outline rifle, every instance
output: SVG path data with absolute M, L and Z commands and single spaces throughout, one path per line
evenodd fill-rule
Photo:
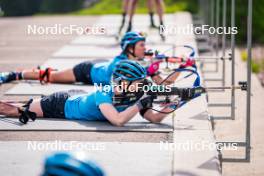
M 155 60 L 154 63 L 158 63 L 158 64 L 163 61 L 167 62 L 166 63 L 166 65 L 165 69 L 170 70 L 169 67 L 169 63 L 176 63 L 181 64 L 180 67 L 181 68 L 192 67 L 196 70 L 197 69 L 196 64 L 194 57 L 195 55 L 195 51 L 193 47 L 188 45 L 177 46 L 179 47 L 182 47 L 190 49 L 191 51 L 188 57 L 170 56 L 168 56 L 164 54 L 167 50 L 164 52 L 162 54 L 157 51 L 149 50 L 145 52 L 145 56 L 151 56 Z M 174 47 L 173 47 L 168 50 L 173 49 L 174 49 Z
M 168 114 L 173 112 L 177 109 L 181 107 L 188 102 L 202 95 L 203 94 L 207 93 L 208 90 L 225 89 L 241 89 L 242 91 L 246 91 L 247 89 L 247 82 L 239 82 L 239 86 L 221 87 L 204 87 L 200 86 L 194 87 L 179 88 L 174 86 L 166 87 L 163 85 L 157 85 L 153 86 L 148 83 L 149 89 L 147 90 L 141 90 L 137 92 L 128 92 L 122 95 L 116 95 L 114 104 L 118 106 L 126 104 L 133 104 L 138 101 L 141 97 L 146 96 L 150 96 L 152 99 L 153 104 L 175 104 L 172 111 L 168 112 L 162 112 L 153 108 L 150 108 L 153 110 L 162 113 Z M 146 83 L 143 85 L 147 85 Z

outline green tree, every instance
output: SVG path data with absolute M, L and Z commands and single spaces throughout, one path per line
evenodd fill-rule
M 41 12 L 48 13 L 62 13 L 74 11 L 79 9 L 82 8 L 84 1 L 85 0 L 43 0 L 43 1 L 41 5 Z
M 0 5 L 4 13 L 4 16 L 18 16 L 31 15 L 39 11 L 40 5 L 42 0 L 0 0 Z

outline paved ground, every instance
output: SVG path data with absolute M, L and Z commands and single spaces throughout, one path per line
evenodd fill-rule
M 126 176 L 145 175 L 149 176 L 156 175 L 170 175 L 172 162 L 171 164 L 172 157 L 171 150 L 164 151 L 160 150 L 159 143 L 145 143 L 136 142 L 138 143 L 124 142 L 101 142 L 97 143 L 89 142 L 80 142 L 76 143 L 79 146 L 74 148 L 83 148 L 80 154 L 84 153 L 86 157 L 98 163 L 103 169 L 106 176 L 128 175 Z M 0 142 L 0 155 L 6 160 L 0 160 L 0 164 L 1 172 L 8 176 L 13 175 L 29 176 L 41 175 L 43 162 L 43 158 L 53 153 L 56 147 L 49 147 L 51 150 L 40 150 L 41 146 L 46 145 L 54 144 L 54 141 L 48 141 L 38 142 L 37 147 L 34 147 L 34 142 L 30 144 L 30 142 L 14 141 L 16 142 Z M 69 146 L 70 142 L 60 141 L 58 146 Z M 15 157 L 15 161 L 11 159 Z
M 263 119 L 264 115 L 263 106 L 263 100 L 264 90 L 260 83 L 255 74 L 252 74 L 252 85 L 251 126 L 251 144 L 252 148 L 251 153 L 251 163 L 223 163 L 223 175 L 232 176 L 240 175 L 243 176 L 253 175 L 256 176 L 262 176 L 264 173 L 263 163 L 264 159 L 263 144 L 264 133 L 263 128 Z M 242 91 L 238 90 L 236 93 L 236 111 L 235 120 L 215 120 L 215 128 L 214 132 L 218 141 L 245 141 L 244 135 L 245 137 L 246 99 L 246 93 Z M 242 62 L 241 59 L 239 50 L 237 48 L 236 53 L 236 82 L 246 80 L 246 63 Z M 225 93 L 221 92 L 215 93 L 209 93 L 209 102 L 214 103 L 229 103 L 230 91 L 226 91 Z M 245 150 L 240 147 L 238 151 L 227 151 L 223 152 L 224 157 L 239 158 L 243 158 Z M 217 116 L 226 115 L 230 115 L 230 108 L 221 108 L 209 108 L 210 114 Z M 230 67 L 230 63 L 231 62 L 227 61 L 226 70 L 226 85 L 230 85 L 231 73 Z M 207 82 L 207 85 L 221 85 L 218 83 Z M 215 74 L 215 77 L 220 76 L 220 74 Z M 206 74 L 205 76 L 210 76 L 210 74 Z M 221 67 L 221 61 L 220 63 L 220 69 Z

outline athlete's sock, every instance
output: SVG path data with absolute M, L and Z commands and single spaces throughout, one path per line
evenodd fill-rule
M 126 16 L 126 13 L 124 11 L 122 14 L 122 19 L 121 26 L 124 25 Z
M 23 78 L 23 72 L 17 72 L 17 78 L 18 80 L 22 80 Z
M 119 28 L 119 34 L 120 34 L 124 26 L 126 17 L 126 13 L 124 11 L 122 14 L 122 19 L 121 24 Z
M 150 19 L 151 27 L 157 27 L 154 23 L 153 14 L 154 16 L 153 12 L 150 12 L 149 15 L 150 15 Z
M 161 24 L 163 27 L 164 24 L 162 19 L 160 22 L 160 26 Z
M 128 28 L 127 27 L 127 32 L 130 32 L 132 29 L 132 23 L 133 22 L 129 21 Z
M 12 81 L 19 80 L 23 79 L 22 72 L 3 72 L 1 73 L 0 74 L 0 82 L 3 83 L 7 83 Z
M 126 16 L 126 12 L 123 12 L 122 15 L 123 21 Z

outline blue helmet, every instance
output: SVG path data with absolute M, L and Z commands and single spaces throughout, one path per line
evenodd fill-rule
M 133 45 L 137 43 L 139 41 L 145 41 L 145 37 L 140 33 L 136 32 L 127 32 L 123 37 L 121 40 L 121 44 L 120 44 L 123 51 L 125 51 L 128 45 Z
M 143 79 L 147 78 L 146 77 L 146 71 L 144 67 L 143 67 L 138 63 L 134 61 L 129 60 L 125 60 L 117 63 L 113 72 L 113 79 L 115 82 L 118 81 L 125 80 L 129 81 L 133 81 Z
M 44 170 L 42 176 L 60 176 L 64 175 L 71 176 L 77 176 L 75 175 L 82 176 L 104 176 L 104 174 L 101 168 L 95 163 L 91 161 L 86 161 L 75 156 L 71 154 L 63 152 L 59 153 L 56 153 L 48 157 L 45 162 Z

